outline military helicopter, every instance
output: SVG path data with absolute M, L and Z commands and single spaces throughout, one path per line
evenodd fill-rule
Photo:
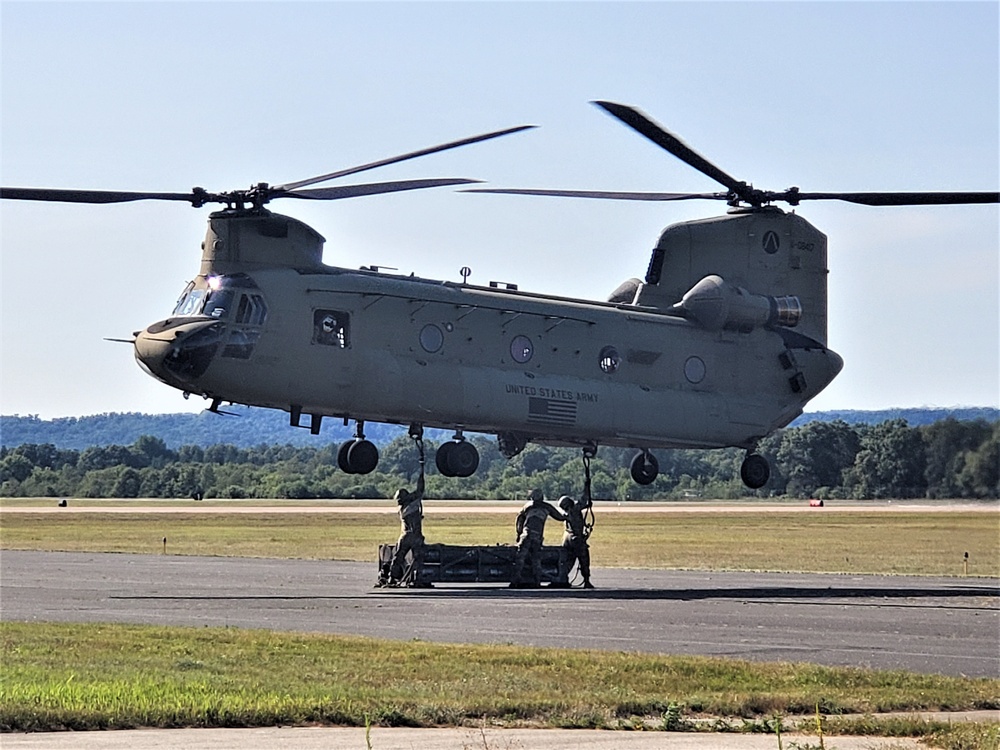
M 379 267 L 337 268 L 322 263 L 323 237 L 301 221 L 269 211 L 265 205 L 276 198 L 330 199 L 475 182 L 458 178 L 305 189 L 310 185 L 522 130 L 530 126 L 510 128 L 291 183 L 223 193 L 161 193 L 1 188 L 5 199 L 107 203 L 147 199 L 226 204 L 209 217 L 199 273 L 183 291 L 171 315 L 134 334 L 135 357 L 145 371 L 168 385 L 209 400 L 211 412 L 233 402 L 288 411 L 291 425 L 320 433 L 324 416 L 355 422 L 355 436 L 338 448 L 338 466 L 347 473 L 369 474 L 378 464 L 378 448 L 363 435 L 366 421 L 408 425 L 414 437 L 426 427 L 455 431 L 434 456 L 440 473 L 465 478 L 478 468 L 479 454 L 465 432 L 496 434 L 500 453 L 512 459 L 531 442 L 580 447 L 587 462 L 601 445 L 635 448 L 629 471 L 639 485 L 653 482 L 659 471 L 653 449 L 738 447 L 746 450 L 740 477 L 749 488 L 763 488 L 770 475 L 768 461 L 754 451 L 760 439 L 789 423 L 841 371 L 843 360 L 827 346 L 827 237 L 802 218 L 772 205 L 829 198 L 872 206 L 999 202 L 998 193 L 805 193 L 796 188 L 771 193 L 737 181 L 633 107 L 608 102 L 594 104 L 727 188 L 715 193 L 650 193 L 482 188 L 478 192 L 638 200 L 723 200 L 730 206 L 726 215 L 667 226 L 654 248 L 644 279 L 629 278 L 602 301 L 531 293 L 508 283 L 473 284 L 403 275 Z

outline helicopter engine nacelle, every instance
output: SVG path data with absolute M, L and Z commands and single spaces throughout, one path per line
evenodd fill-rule
M 681 301 L 673 306 L 674 311 L 710 330 L 736 330 L 748 332 L 758 327 L 767 326 L 795 327 L 801 319 L 802 307 L 798 297 L 792 296 L 777 297 L 754 294 L 740 287 L 729 284 L 720 276 L 710 275 L 702 279 L 684 295 Z

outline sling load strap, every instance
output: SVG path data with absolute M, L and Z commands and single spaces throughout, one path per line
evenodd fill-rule
M 584 520 L 584 527 L 583 534 L 585 539 L 589 538 L 594 526 L 594 516 L 591 489 L 591 471 L 590 466 L 592 455 L 585 449 L 583 458 L 585 473 L 585 479 L 583 493 L 582 497 L 585 501 L 585 507 L 583 512 Z

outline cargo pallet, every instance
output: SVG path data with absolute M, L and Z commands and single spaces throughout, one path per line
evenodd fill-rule
M 517 547 L 512 545 L 476 546 L 467 546 L 436 544 L 425 544 L 422 564 L 413 581 L 418 585 L 438 583 L 511 583 L 513 574 Z M 541 551 L 542 583 L 556 581 L 558 573 L 560 548 L 556 546 L 543 546 Z M 396 544 L 381 544 L 379 548 L 379 584 L 388 581 L 390 565 L 396 549 Z M 531 576 L 530 563 L 526 563 L 521 576 Z M 412 555 L 407 555 L 407 570 L 412 563 Z

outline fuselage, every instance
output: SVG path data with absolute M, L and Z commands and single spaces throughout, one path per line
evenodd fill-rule
M 267 244 L 290 235 L 274 228 L 276 221 L 299 232 L 300 247 L 289 241 L 284 257 L 250 244 L 246 217 L 214 213 L 199 275 L 181 297 L 173 316 L 138 334 L 135 354 L 146 370 L 172 387 L 215 400 L 281 409 L 292 413 L 513 435 L 539 442 L 654 447 L 752 447 L 759 439 L 795 418 L 808 400 L 825 387 L 841 369 L 841 359 L 821 342 L 780 325 L 752 324 L 707 326 L 684 311 L 644 305 L 639 294 L 633 301 L 600 302 L 530 293 L 500 285 L 482 286 L 322 265 L 309 247 L 311 230 L 295 220 L 268 214 L 250 234 Z

